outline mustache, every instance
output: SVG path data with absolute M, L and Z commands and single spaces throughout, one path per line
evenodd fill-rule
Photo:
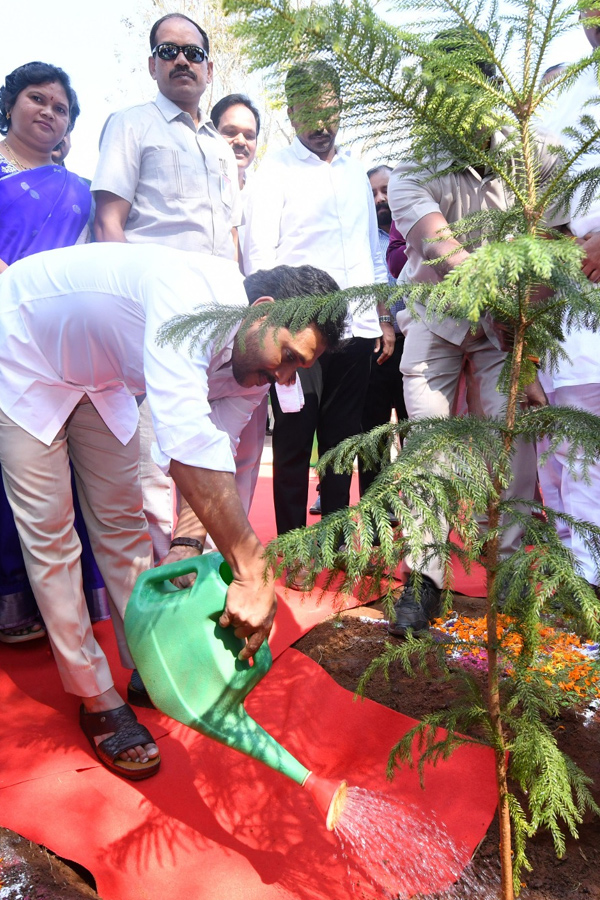
M 188 75 L 197 81 L 197 77 L 193 70 L 188 66 L 178 66 L 173 69 L 169 75 L 169 78 L 173 78 L 179 75 L 184 74 Z

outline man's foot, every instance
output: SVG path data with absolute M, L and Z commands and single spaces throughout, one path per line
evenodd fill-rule
M 304 566 L 298 566 L 300 567 L 287 570 L 285 578 L 285 582 L 286 586 L 295 590 L 302 591 L 309 590 L 311 572 L 308 567 Z
M 148 692 L 137 669 L 133 669 L 127 691 L 127 697 L 128 703 L 139 707 L 155 709 L 156 708 L 148 693 Z
M 94 713 L 111 712 L 127 706 L 114 687 L 98 696 L 90 698 L 82 698 L 82 705 L 87 713 Z M 156 743 L 150 742 L 135 745 L 118 754 L 119 759 L 126 761 L 145 763 L 160 756 Z M 93 736 L 93 740 L 96 746 L 116 733 L 108 730 Z
M 315 501 L 309 509 L 309 513 L 312 515 L 321 515 L 321 498 L 319 493 L 315 500 Z
M 405 637 L 409 631 L 416 635 L 428 631 L 430 623 L 441 614 L 441 591 L 428 576 L 422 576 L 420 587 L 416 586 L 414 578 L 411 573 L 403 591 L 394 607 L 395 621 L 388 623 L 388 632 L 394 636 Z
M 18 628 L 0 629 L 0 642 L 7 643 L 22 643 L 42 638 L 46 636 L 46 631 L 41 622 L 38 621 L 26 626 Z

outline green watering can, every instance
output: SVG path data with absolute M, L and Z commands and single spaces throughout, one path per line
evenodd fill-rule
M 333 830 L 343 809 L 347 787 L 346 783 L 320 778 L 309 771 L 246 713 L 243 705 L 246 697 L 272 666 L 272 656 L 266 641 L 255 655 L 253 665 L 237 657 L 245 642 L 236 637 L 232 627 L 222 628 L 219 623 L 233 574 L 221 554 L 210 553 L 146 571 L 138 578 L 126 610 L 125 628 L 128 645 L 143 682 L 155 706 L 170 717 L 219 742 L 259 760 L 293 780 L 307 790 L 326 819 L 327 829 Z M 196 580 L 190 588 L 176 589 L 171 580 L 191 573 L 196 573 Z

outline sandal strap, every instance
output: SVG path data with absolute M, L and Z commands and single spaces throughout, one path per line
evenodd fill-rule
M 87 713 L 82 705 L 80 716 L 81 726 L 88 739 L 107 732 L 115 732 L 112 736 L 104 740 L 98 745 L 97 750 L 102 750 L 103 754 L 113 760 L 123 752 L 136 746 L 154 743 L 154 739 L 146 727 L 141 724 L 131 708 L 126 704 L 116 709 L 94 713 Z

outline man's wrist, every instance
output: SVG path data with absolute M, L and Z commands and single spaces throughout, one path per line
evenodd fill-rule
M 198 554 L 202 554 L 204 547 L 203 542 L 195 538 L 182 536 L 180 537 L 175 537 L 170 543 L 170 550 L 180 546 L 195 549 Z

